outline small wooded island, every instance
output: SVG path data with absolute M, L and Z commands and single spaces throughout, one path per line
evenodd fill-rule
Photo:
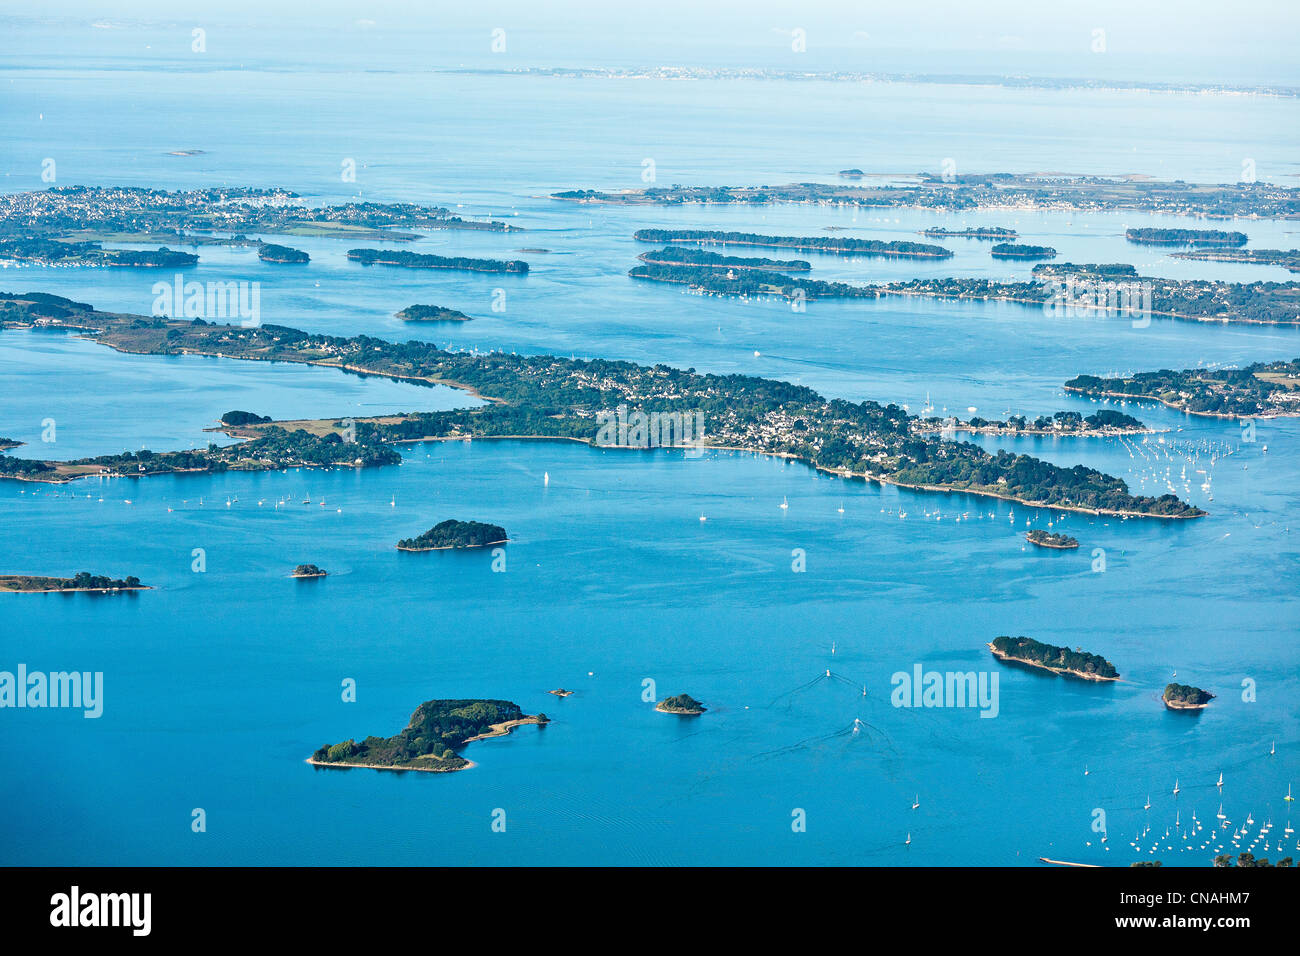
M 1004 258 L 1028 260 L 1037 259 L 1050 259 L 1056 257 L 1057 252 L 1054 248 L 1045 246 L 1009 243 L 998 243 L 991 248 L 990 255 L 996 258 Z
M 401 539 L 397 545 L 398 550 L 419 551 L 482 547 L 506 543 L 508 539 L 506 530 L 500 526 L 474 521 L 462 521 L 448 518 L 415 538 Z
M 451 321 L 462 322 L 471 320 L 471 316 L 456 310 L 434 305 L 413 304 L 396 313 L 394 317 L 407 322 L 428 322 Z
M 310 261 L 308 253 L 291 247 L 270 243 L 264 243 L 259 247 L 258 254 L 260 260 L 271 263 L 296 264 L 304 264 Z
M 93 575 L 88 572 L 80 572 L 71 578 L 25 575 L 0 575 L 0 592 L 20 592 L 39 593 L 62 592 L 109 592 L 152 589 L 148 586 L 142 585 L 138 577 L 130 576 L 120 580 L 101 575 Z
M 1120 676 L 1112 664 L 1099 655 L 1044 643 L 1025 637 L 1000 636 L 987 645 L 999 660 L 1015 662 L 1061 674 L 1096 681 L 1118 680 Z
M 1031 543 L 1040 547 L 1059 549 L 1076 549 L 1080 546 L 1077 539 L 1066 534 L 1049 532 L 1041 529 L 1033 529 L 1026 534 L 1026 539 Z
M 223 425 L 232 426 L 241 426 L 270 423 L 272 418 L 243 410 L 232 410 L 223 414 L 220 420 Z
M 1201 710 L 1208 706 L 1209 702 L 1215 698 L 1213 694 L 1194 686 L 1175 683 L 1169 683 L 1163 692 L 1162 699 L 1166 707 L 1171 710 Z
M 811 270 L 811 263 L 806 260 L 781 260 L 758 257 L 733 257 L 687 247 L 667 247 L 659 251 L 643 253 L 637 257 L 640 261 L 655 265 L 684 266 L 720 269 L 742 269 L 807 272 Z
M 314 766 L 333 767 L 364 767 L 374 769 L 449 772 L 468 768 L 475 764 L 455 753 L 454 749 L 476 740 L 505 735 L 518 725 L 549 723 L 545 714 L 527 715 L 513 702 L 489 699 L 435 699 L 419 704 L 404 731 L 387 739 L 370 735 L 360 742 L 351 739 L 332 745 L 322 746 L 306 761 Z
M 942 227 L 931 227 L 924 230 L 922 234 L 928 237 L 937 238 L 971 238 L 983 240 L 1008 240 L 1017 238 L 1018 234 L 1015 230 L 1003 227 L 982 227 L 954 230 Z
M 664 243 L 695 243 L 755 246 L 790 249 L 846 256 L 947 258 L 953 255 L 951 251 L 937 245 L 907 241 L 890 241 L 827 237 L 776 236 L 723 230 L 641 229 L 634 232 L 634 239 L 641 242 Z
M 298 578 L 317 578 L 327 576 L 327 572 L 313 564 L 308 563 L 298 565 L 292 573 L 291 577 Z
M 696 700 L 688 694 L 679 694 L 665 699 L 657 704 L 655 708 L 658 712 L 685 716 L 703 714 L 707 709 L 702 703 Z
M 345 254 L 348 259 L 367 265 L 377 264 L 418 269 L 446 269 L 495 273 L 528 273 L 529 263 L 519 260 L 501 260 L 465 257 L 444 257 L 439 255 L 375 249 L 358 248 L 350 250 Z
M 1195 247 L 1218 246 L 1238 247 L 1246 245 L 1248 241 L 1247 234 L 1237 231 L 1181 229 L 1151 228 L 1130 228 L 1126 230 L 1126 239 L 1134 243 L 1154 245 L 1187 245 Z

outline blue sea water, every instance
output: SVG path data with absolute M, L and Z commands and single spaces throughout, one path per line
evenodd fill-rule
M 1214 848 L 1183 851 L 1179 833 L 1151 845 L 1175 821 L 1270 820 L 1281 834 L 1300 753 L 1296 518 L 1300 423 L 1260 421 L 1250 442 L 1240 424 L 1129 404 L 1124 410 L 1167 432 L 1135 440 L 991 439 L 984 443 L 1117 473 L 1144 493 L 1176 492 L 1212 512 L 1194 523 L 1066 516 L 1080 550 L 1029 550 L 1021 534 L 1058 516 L 974 496 L 922 494 L 822 476 L 802 465 L 735 452 L 632 452 L 528 441 L 412 444 L 397 468 L 0 484 L 0 572 L 136 574 L 157 589 L 132 595 L 4 595 L 0 669 L 103 671 L 105 713 L 5 709 L 0 744 L 0 862 L 24 864 L 1032 864 L 1041 856 L 1089 862 L 1207 865 Z M 132 50 L 93 66 L 13 54 L 0 61 L 8 133 L 0 146 L 6 191 L 40 188 L 41 158 L 56 157 L 60 184 L 282 185 L 314 198 L 443 203 L 463 215 L 512 216 L 520 234 L 430 233 L 404 249 L 529 259 L 528 277 L 424 273 L 352 264 L 342 240 L 287 239 L 313 256 L 306 269 L 265 265 L 247 250 L 204 246 L 189 279 L 259 281 L 264 321 L 335 334 L 428 339 L 453 347 L 600 356 L 790 379 L 829 395 L 988 415 L 1095 409 L 1059 388 L 1072 375 L 1300 356 L 1297 331 L 1106 317 L 1064 319 L 1012 304 L 908 302 L 787 304 L 702 297 L 629 279 L 637 228 L 663 225 L 908 239 L 930 224 L 1010 225 L 1073 261 L 1133 262 L 1144 274 L 1287 280 L 1282 270 L 1180 261 L 1123 240 L 1126 225 L 1189 225 L 1163 217 L 990 211 L 964 216 L 809 207 L 579 207 L 545 198 L 558 188 L 637 188 L 648 157 L 661 184 L 828 180 L 843 166 L 903 175 L 955 158 L 961 171 L 1060 170 L 1233 181 L 1251 157 L 1264 179 L 1295 181 L 1296 100 L 922 85 L 579 80 L 297 66 L 198 71 Z M 128 356 L 59 332 L 0 332 L 0 431 L 53 458 L 201 445 L 219 414 L 236 407 L 284 418 L 454 407 L 474 401 L 456 393 L 320 369 L 213 359 Z M 476 767 L 453 775 L 317 770 L 302 762 L 321 743 L 399 731 L 419 702 L 435 697 L 504 697 L 553 721 L 466 748 Z M 61 293 L 104 309 L 149 312 L 156 275 L 144 271 L 23 268 L 0 271 L 0 288 Z M 1104 653 L 1126 680 L 1096 687 L 993 664 L 984 644 L 1003 633 Z M 892 676 L 915 668 L 998 674 L 999 710 L 892 707 Z M 940 265 L 812 257 L 815 277 L 858 281 L 936 274 L 1024 277 L 1027 267 L 990 260 L 986 244 L 948 240 L 956 255 Z M 450 516 L 495 521 L 511 531 L 503 574 L 488 553 L 397 553 L 393 543 Z M 1199 717 L 1165 712 L 1158 695 L 1174 673 L 1219 695 Z M 454 327 L 405 325 L 392 314 L 415 301 L 450 305 L 475 317 Z M 711 707 L 693 721 L 654 713 L 645 681 L 658 697 L 688 691 Z M 1259 249 L 1296 245 L 1291 222 L 1236 222 Z M 308 560 L 331 571 L 323 581 L 292 581 L 288 570 Z M 342 159 L 358 160 L 358 182 L 339 181 Z M 40 442 L 45 418 L 57 422 L 57 442 Z M 207 832 L 191 831 L 193 809 L 206 811 Z

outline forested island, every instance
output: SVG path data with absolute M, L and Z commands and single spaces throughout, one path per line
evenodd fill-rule
M 1009 243 L 1000 243 L 993 246 L 990 252 L 992 257 L 1024 260 L 1045 259 L 1056 258 L 1057 252 L 1054 248 L 1046 246 Z
M 80 572 L 70 578 L 8 574 L 0 574 L 0 592 L 26 592 L 37 593 L 60 592 L 113 592 L 152 589 L 140 583 L 139 577 L 132 576 L 116 579 L 102 575 L 95 575 L 88 572 Z
M 1173 710 L 1203 710 L 1216 696 L 1200 688 L 1189 685 L 1175 683 L 1171 683 L 1166 686 L 1162 696 L 1162 700 L 1167 708 Z
M 1025 637 L 1000 636 L 988 645 L 995 657 L 1000 660 L 1016 662 L 1060 674 L 1095 681 L 1105 681 L 1118 680 L 1120 676 L 1112 664 L 1099 655 L 1044 643 Z
M 397 545 L 398 550 L 409 551 L 419 551 L 476 548 L 507 543 L 508 537 L 505 529 L 499 526 L 475 521 L 462 521 L 450 519 L 443 521 L 414 538 L 401 539 Z
M 8 438 L 0 437 L 0 452 L 6 451 L 12 448 L 22 446 L 24 442 Z
M 1123 378 L 1104 378 L 1091 375 L 1080 375 L 1064 384 L 1065 390 L 1091 396 L 1154 401 L 1191 414 L 1212 417 L 1283 417 L 1300 415 L 1300 357 L 1294 360 L 1252 364 L 1240 369 L 1205 369 L 1163 370 L 1139 373 Z
M 124 352 L 155 355 L 199 354 L 253 360 L 299 362 L 471 390 L 491 402 L 482 407 L 356 420 L 343 441 L 339 421 L 251 425 L 235 430 L 250 440 L 225 448 L 170 453 L 134 452 L 76 463 L 31 461 L 0 455 L 0 476 L 59 481 L 85 474 L 149 474 L 186 464 L 190 470 L 283 468 L 291 464 L 383 465 L 401 460 L 394 443 L 419 440 L 534 437 L 595 442 L 601 429 L 597 411 L 625 406 L 639 414 L 703 415 L 708 424 L 704 444 L 800 459 L 826 472 L 925 490 L 978 493 L 1047 508 L 1162 518 L 1196 518 L 1206 513 L 1171 494 L 1155 497 L 1131 495 L 1125 481 L 1084 466 L 1061 467 L 1027 455 L 987 451 L 972 443 L 936 439 L 916 431 L 917 419 L 897 405 L 826 399 L 805 386 L 742 375 L 718 375 L 617 361 L 568 359 L 555 356 L 448 351 L 426 342 L 397 343 L 364 335 L 340 338 L 269 324 L 253 327 L 99 312 L 56 295 L 0 293 L 0 316 L 7 327 L 79 329 L 94 340 Z
M 1040 529 L 1035 529 L 1027 532 L 1026 537 L 1029 542 L 1040 547 L 1056 549 L 1076 549 L 1080 546 L 1077 538 L 1061 533 L 1055 533 Z
M 287 246 L 269 243 L 262 243 L 258 249 L 259 259 L 271 263 L 294 264 L 304 264 L 310 261 L 309 253 Z
M 468 221 L 451 215 L 446 208 L 404 203 L 351 202 L 339 205 L 309 206 L 296 194 L 288 190 L 239 187 L 171 191 L 132 187 L 64 186 L 29 192 L 0 195 L 0 239 L 65 239 L 134 242 L 169 241 L 187 245 L 211 240 L 210 233 L 336 236 L 354 239 L 411 240 L 418 235 L 396 231 L 397 227 L 411 228 L 466 229 L 512 232 L 520 228 L 496 221 Z
M 942 227 L 931 227 L 922 231 L 923 235 L 933 238 L 971 238 L 981 240 L 1011 240 L 1017 238 L 1018 234 L 1016 230 L 1003 227 L 980 227 L 955 230 Z
M 406 728 L 390 738 L 368 736 L 359 742 L 353 739 L 321 747 L 307 760 L 310 764 L 326 767 L 362 767 L 379 769 L 445 772 L 460 770 L 474 765 L 454 751 L 473 741 L 506 734 L 516 726 L 548 723 L 545 714 L 527 715 L 513 702 L 489 699 L 436 699 L 422 703 L 412 715 Z
M 1102 409 L 1086 417 L 1077 412 L 1061 411 L 1030 420 L 1023 416 L 1013 416 L 1004 421 L 988 420 L 976 416 L 965 422 L 954 418 L 943 419 L 932 417 L 920 419 L 913 429 L 920 434 L 941 434 L 951 432 L 964 432 L 993 435 L 1065 435 L 1077 437 L 1102 437 L 1150 433 L 1154 431 L 1139 420 L 1127 414 L 1108 409 Z
M 198 263 L 198 255 L 175 251 L 164 246 L 156 250 L 106 250 L 94 241 L 80 242 L 33 238 L 0 240 L 0 260 L 30 263 L 40 265 L 78 265 L 114 267 L 163 268 L 187 268 Z
M 807 300 L 831 298 L 878 298 L 878 291 L 872 287 L 787 276 L 779 273 L 754 268 L 723 272 L 712 266 L 684 265 L 680 266 L 647 264 L 629 269 L 628 276 L 635 279 L 681 284 L 703 292 L 714 294 L 745 296 L 759 296 L 774 295 L 790 298 L 800 297 Z
M 244 426 L 254 424 L 266 424 L 272 421 L 271 417 L 242 410 L 234 410 L 224 413 L 219 421 L 225 426 Z
M 413 304 L 396 313 L 394 317 L 407 322 L 435 322 L 450 321 L 459 322 L 470 321 L 472 317 L 460 311 L 440 306 L 432 305 Z
M 727 256 L 698 249 L 681 247 L 677 248 L 668 247 L 658 251 L 640 254 L 638 259 L 648 264 L 670 266 L 686 266 L 719 269 L 763 270 L 789 272 L 794 271 L 811 271 L 811 263 L 805 260 L 779 260 L 763 258 L 747 258 Z
M 1152 245 L 1227 246 L 1245 246 L 1249 240 L 1247 234 L 1235 231 L 1151 228 L 1128 228 L 1125 234 L 1127 240 L 1134 243 Z
M 703 704 L 696 700 L 688 694 L 679 694 L 665 699 L 656 705 L 656 712 L 686 716 L 702 715 L 707 709 Z
M 853 186 L 844 184 L 802 183 L 773 186 L 658 186 L 616 192 L 582 189 L 552 193 L 552 199 L 586 203 L 608 203 L 626 205 L 735 204 L 760 205 L 782 203 L 859 206 L 873 208 L 915 208 L 960 212 L 981 209 L 1128 211 L 1217 218 L 1249 217 L 1272 218 L 1300 218 L 1300 193 L 1298 189 L 1264 183 L 1198 184 L 1175 181 L 1136 180 L 1123 177 L 1018 174 L 1012 173 L 970 174 L 949 177 L 921 171 L 912 185 Z
M 1282 267 L 1293 273 L 1300 272 L 1300 249 L 1281 250 L 1267 249 L 1212 248 L 1186 251 L 1171 254 L 1173 258 L 1203 261 L 1220 261 Z
M 327 576 L 327 572 L 320 568 L 314 564 L 308 563 L 298 565 L 291 574 L 291 577 L 298 578 L 317 578 Z
M 848 179 L 859 179 L 863 178 L 865 174 L 864 171 L 858 168 L 841 169 L 838 174 L 841 178 Z
M 694 243 L 755 246 L 787 249 L 836 255 L 899 258 L 948 258 L 954 254 L 943 246 L 905 241 L 890 241 L 827 237 L 776 236 L 717 230 L 687 230 L 643 229 L 635 232 L 633 237 L 638 241 L 656 243 Z
M 1066 309 L 1129 317 L 1148 315 L 1190 320 L 1251 324 L 1300 325 L 1300 282 L 1235 283 L 1204 280 L 1177 280 L 1139 276 L 1130 264 L 1097 265 L 1038 263 L 1028 281 L 1010 282 L 973 278 L 925 278 L 870 285 L 807 279 L 754 269 L 738 273 L 694 266 L 643 265 L 629 270 L 629 277 L 686 285 L 703 293 L 742 296 L 780 296 L 792 299 L 875 299 L 891 296 L 911 296 L 947 299 L 1012 302 L 1049 309 Z
M 529 269 L 528 263 L 520 260 L 502 260 L 462 257 L 446 257 L 430 254 L 421 254 L 405 251 L 370 249 L 351 249 L 345 254 L 348 259 L 367 265 L 379 264 L 416 269 L 444 269 L 502 274 L 507 273 L 527 273 Z

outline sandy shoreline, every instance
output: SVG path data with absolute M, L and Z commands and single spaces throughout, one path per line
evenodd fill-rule
M 1183 711 L 1187 710 L 1194 711 L 1204 710 L 1209 706 L 1210 700 L 1202 704 L 1188 704 L 1173 702 L 1166 699 L 1162 696 L 1162 701 L 1167 709 L 1178 711 Z
M 354 768 L 384 770 L 402 772 L 409 771 L 435 773 L 451 773 L 469 769 L 478 765 L 472 761 L 467 761 L 463 766 L 455 767 L 443 767 L 421 766 L 412 764 L 402 765 L 388 765 L 318 761 L 313 758 L 308 758 L 305 762 L 313 766 L 337 769 L 347 769 Z
M 405 547 L 398 545 L 396 550 L 410 552 L 420 552 L 450 550 L 466 550 L 483 548 L 501 544 L 508 543 L 510 539 L 499 539 L 501 540 L 489 542 L 482 544 L 454 545 L 424 548 L 419 548 Z
M 487 732 L 466 739 L 463 744 L 494 737 L 508 735 L 515 727 L 532 724 L 543 725 L 548 721 L 543 721 L 536 715 L 525 715 L 523 718 L 492 724 Z

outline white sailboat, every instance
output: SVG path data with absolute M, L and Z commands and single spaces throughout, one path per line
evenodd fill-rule
M 914 811 L 915 809 L 919 808 L 919 794 L 917 794 L 911 807 Z
M 1175 786 L 1172 792 L 1175 797 L 1179 794 L 1180 790 L 1179 783 L 1176 777 Z
M 905 841 L 905 845 L 910 845 L 911 841 L 910 832 L 909 832 Z
M 783 495 L 783 501 L 779 507 L 783 510 L 787 510 L 789 506 L 787 498 Z
M 1143 808 L 1145 810 L 1150 810 L 1151 806 L 1150 799 L 1148 794 L 1145 804 Z
M 1216 782 L 1216 786 L 1222 790 L 1224 783 L 1223 776 L 1222 772 L 1221 772 Z

